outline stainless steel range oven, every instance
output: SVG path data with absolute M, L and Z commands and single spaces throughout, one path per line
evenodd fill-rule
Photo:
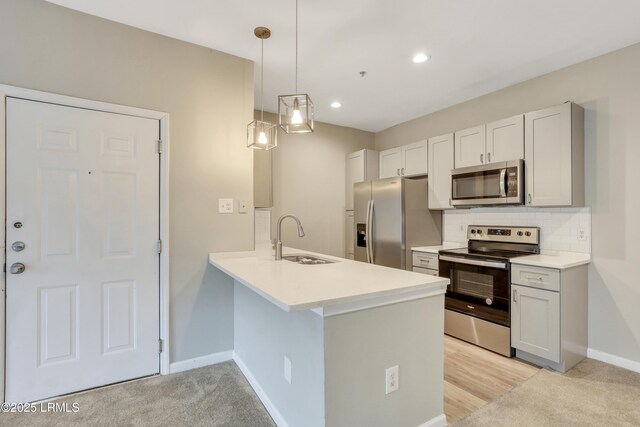
M 511 269 L 510 258 L 539 253 L 539 228 L 533 227 L 468 226 L 467 235 L 469 242 L 466 248 L 439 251 L 439 275 L 451 279 L 445 297 L 445 333 L 473 343 L 509 357 L 514 355 L 510 344 L 510 297 Z

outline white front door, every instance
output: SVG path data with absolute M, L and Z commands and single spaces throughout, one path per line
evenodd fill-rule
M 6 248 L 7 254 L 6 353 L 6 402 L 32 401 L 143 376 L 159 373 L 159 257 L 157 247 L 159 236 L 159 158 L 155 142 L 159 139 L 159 120 L 149 119 L 11 98 L 7 98 L 7 175 Z

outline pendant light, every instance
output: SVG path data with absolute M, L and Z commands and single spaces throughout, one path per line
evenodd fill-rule
M 261 54 L 260 77 L 260 91 L 261 113 L 260 120 L 255 120 L 247 125 L 247 147 L 255 149 L 269 150 L 277 146 L 277 129 L 275 124 L 264 121 L 263 83 L 264 49 L 264 40 L 270 38 L 271 32 L 267 27 L 256 27 L 254 31 L 255 36 L 261 39 Z
M 306 133 L 313 132 L 314 128 L 314 106 L 308 94 L 298 94 L 298 0 L 295 0 L 295 32 L 295 94 L 291 95 L 282 95 L 278 97 L 278 123 L 280 128 L 285 132 L 289 134 L 294 133 Z

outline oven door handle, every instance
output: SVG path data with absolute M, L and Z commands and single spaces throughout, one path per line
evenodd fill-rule
M 443 261 L 447 261 L 457 263 L 486 267 L 495 268 L 504 270 L 508 270 L 508 265 L 504 262 L 488 261 L 474 260 L 462 258 L 446 256 L 440 254 L 439 259 Z

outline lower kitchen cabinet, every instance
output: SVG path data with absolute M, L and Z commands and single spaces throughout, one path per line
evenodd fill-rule
M 416 272 L 430 275 L 434 276 L 438 276 L 439 260 L 437 253 L 428 253 L 416 251 L 412 251 L 412 271 Z
M 511 306 L 511 344 L 516 350 L 516 356 L 540 366 L 546 366 L 561 372 L 570 369 L 586 357 L 587 345 L 587 265 L 562 270 L 521 265 L 512 265 Z
M 511 338 L 513 347 L 554 362 L 560 363 L 560 294 L 556 292 L 516 285 L 512 285 Z

